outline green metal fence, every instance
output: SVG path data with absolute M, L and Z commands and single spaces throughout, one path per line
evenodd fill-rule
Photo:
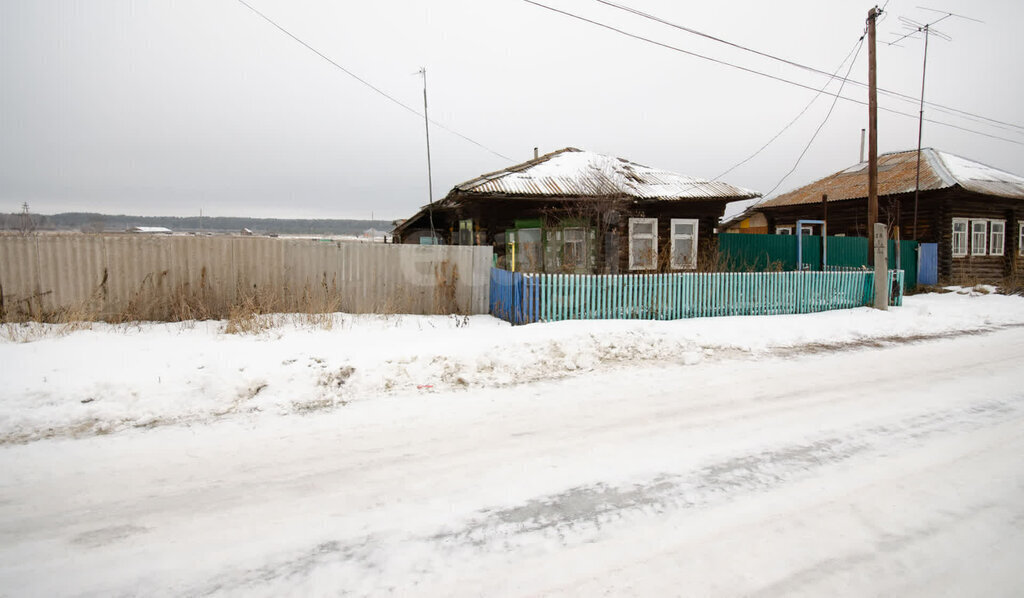
M 573 319 L 673 319 L 716 316 L 796 314 L 858 307 L 872 304 L 874 273 L 869 271 L 827 272 L 716 273 L 687 273 L 606 275 L 520 274 L 494 269 L 491 278 L 491 314 L 516 324 Z M 889 271 L 890 305 L 902 305 L 904 276 L 902 271 Z
M 718 247 L 722 269 L 733 272 L 764 271 L 822 270 L 822 237 L 817 235 L 802 235 L 802 267 L 797 266 L 797 236 L 789 235 L 719 234 Z M 840 237 L 828 236 L 827 241 L 827 266 L 843 269 L 867 267 L 868 239 L 857 237 Z M 917 241 L 900 241 L 900 265 L 896 265 L 896 242 L 890 239 L 888 251 L 888 268 L 904 270 L 907 288 L 917 288 Z

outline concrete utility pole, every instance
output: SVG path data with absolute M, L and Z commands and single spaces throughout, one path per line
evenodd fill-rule
M 873 242 L 869 244 L 869 249 L 872 253 L 875 260 L 874 271 L 874 296 L 873 307 L 882 310 L 887 310 L 889 292 L 887 270 L 888 254 L 887 256 L 888 237 L 886 224 L 875 223 L 873 229 Z
M 869 10 L 867 21 L 868 34 L 868 63 L 869 109 L 869 157 L 868 180 L 868 231 L 871 236 L 875 234 L 875 225 L 878 221 L 877 172 L 877 99 L 876 76 L 876 20 L 881 11 L 875 7 Z M 869 246 L 868 263 L 869 267 L 874 265 L 875 253 Z

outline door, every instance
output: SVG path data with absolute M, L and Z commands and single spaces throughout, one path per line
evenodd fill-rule
M 938 281 L 938 260 L 937 249 L 938 245 L 935 243 L 921 243 L 919 246 L 918 261 L 918 284 L 925 285 L 936 285 Z

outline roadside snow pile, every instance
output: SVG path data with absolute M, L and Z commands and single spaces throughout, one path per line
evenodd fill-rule
M 947 293 L 906 297 L 904 307 L 882 312 L 866 308 L 806 315 L 708 318 L 667 322 L 625 321 L 575 321 L 514 327 L 490 317 L 335 315 L 331 329 L 285 325 L 254 335 L 225 334 L 222 321 L 121 326 L 99 325 L 60 336 L 55 328 L 36 329 L 34 342 L 0 341 L 0 359 L 5 365 L 5 383 L 0 391 L 0 443 L 24 442 L 46 437 L 103 434 L 131 428 L 202 422 L 239 413 L 303 413 L 393 393 L 421 394 L 458 388 L 483 389 L 563 377 L 607 367 L 668 364 L 695 365 L 707 359 L 770 356 L 773 352 L 851 346 L 917 339 L 1024 324 L 1024 298 L 997 295 Z M 5 339 L 25 339 L 27 333 L 9 329 Z

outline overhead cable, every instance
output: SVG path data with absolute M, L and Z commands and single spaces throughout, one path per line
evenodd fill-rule
M 823 93 L 832 80 L 828 80 L 825 84 L 796 116 L 763 145 L 748 157 L 737 163 L 714 178 L 713 180 L 719 180 L 737 168 L 748 162 L 759 154 L 768 147 L 803 116 Z M 851 57 L 856 60 L 855 52 L 859 54 L 863 37 L 854 46 L 836 69 L 835 73 L 837 74 Z
M 422 118 L 424 114 L 402 102 L 340 64 L 304 41 L 243 0 L 237 1 L 298 43 L 357 81 L 393 103 Z M 430 123 L 468 142 L 510 162 L 516 161 L 437 121 L 429 120 Z
M 657 16 L 630 7 L 606 0 L 594 0 L 594 1 L 641 17 L 677 29 L 763 57 L 819 75 L 825 76 L 831 79 L 836 78 L 836 74 L 828 72 L 765 52 L 720 38 L 680 24 L 674 23 Z M 941 111 L 979 122 L 986 121 L 994 126 L 999 124 L 998 128 L 1012 127 L 1024 134 L 1024 125 L 1007 122 L 935 103 L 925 102 L 928 106 Z M 916 104 L 919 102 L 919 98 L 878 87 L 878 92 L 882 94 Z M 866 88 L 868 84 L 846 77 L 843 81 Z
M 819 91 L 814 87 L 781 77 L 711 57 L 626 31 L 582 16 L 531 0 L 522 1 L 620 34 L 641 41 L 725 66 L 812 91 Z M 1015 144 L 1024 146 L 1023 142 L 932 119 L 923 119 L 927 122 Z M 879 110 L 899 115 L 917 120 L 919 116 L 880 106 Z M 855 103 L 866 106 L 867 102 L 829 92 L 823 91 L 822 93 Z
M 798 157 L 793 166 L 779 181 L 775 186 L 764 195 L 766 197 L 770 195 L 794 172 L 816 138 L 827 122 L 833 111 L 840 96 L 833 97 L 833 101 L 825 117 L 819 125 Z M 848 76 L 863 45 L 863 36 L 858 43 L 857 52 L 854 57 L 847 72 Z M 839 93 L 842 91 L 842 87 L 845 81 L 840 83 Z

